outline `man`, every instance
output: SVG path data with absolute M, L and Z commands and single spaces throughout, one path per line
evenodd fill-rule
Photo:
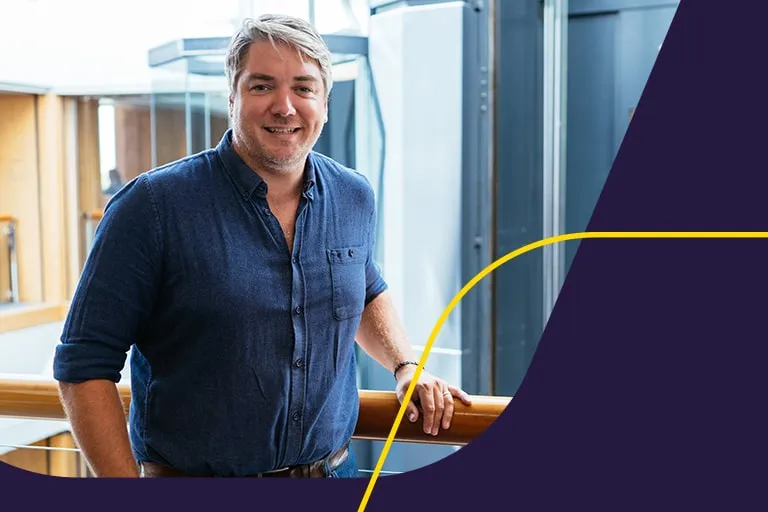
M 320 36 L 305 21 L 283 16 L 264 16 L 246 22 L 232 40 L 226 62 L 232 126 L 215 148 L 145 173 L 125 185 L 107 205 L 71 307 L 53 365 L 73 433 L 96 476 L 356 476 L 358 466 L 347 444 L 356 426 L 358 406 L 354 342 L 393 373 L 401 402 L 417 367 L 384 282 L 373 260 L 375 213 L 373 192 L 365 177 L 311 150 L 326 123 L 332 79 L 330 55 Z M 415 392 L 407 413 L 415 421 L 421 411 L 424 431 L 436 435 L 451 424 L 455 396 L 469 405 L 467 394 L 423 371 Z M 115 386 L 130 347 L 132 400 L 128 430 Z

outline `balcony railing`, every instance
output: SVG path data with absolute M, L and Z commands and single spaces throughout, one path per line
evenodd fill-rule
M 468 407 L 456 399 L 454 415 L 451 428 L 435 436 L 425 434 L 421 428 L 420 422 L 412 423 L 403 420 L 399 426 L 395 441 L 456 445 L 465 445 L 484 431 L 499 415 L 509 403 L 510 397 L 472 396 L 473 403 Z M 14 378 L 0 378 L 0 416 L 21 418 L 61 420 L 66 419 L 59 397 L 56 381 L 42 378 L 18 376 Z M 354 435 L 355 439 L 386 440 L 400 408 L 400 404 L 394 392 L 373 390 L 360 390 L 359 418 Z M 127 414 L 131 398 L 130 386 L 118 383 L 117 387 Z
M 19 279 L 17 255 L 17 227 L 15 219 L 11 215 L 0 214 L 0 303 L 19 303 Z
M 510 402 L 511 397 L 472 396 L 472 405 L 467 406 L 456 399 L 454 415 L 450 429 L 441 431 L 437 437 L 423 433 L 421 422 L 411 423 L 406 420 L 401 421 L 393 441 L 463 446 L 475 439 L 494 422 Z M 36 376 L 16 375 L 0 375 L 0 417 L 42 420 L 67 420 L 60 400 L 56 381 Z M 374 390 L 359 390 L 360 400 L 358 421 L 353 439 L 385 441 L 388 437 L 400 408 L 400 404 L 394 392 Z M 120 383 L 117 387 L 123 403 L 125 413 L 128 413 L 131 397 L 130 386 Z M 18 446 L 17 449 L 44 450 L 61 450 L 56 448 Z M 72 476 L 80 476 L 84 474 L 82 470 Z M 82 466 L 82 457 L 78 457 L 79 462 Z M 70 451 L 79 451 L 69 447 Z

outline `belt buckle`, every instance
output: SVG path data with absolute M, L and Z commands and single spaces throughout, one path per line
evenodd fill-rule
M 327 459 L 327 467 L 329 471 L 333 471 L 343 464 L 347 459 L 349 455 L 348 448 L 348 443 L 341 448 L 335 452 L 330 455 Z
M 293 466 L 288 466 L 278 469 L 262 472 L 258 474 L 258 478 L 280 477 L 285 475 L 280 474 L 290 475 L 297 470 L 304 477 L 328 477 L 330 473 L 340 466 L 346 460 L 349 455 L 347 442 L 344 446 L 325 458 L 312 463 Z
M 273 470 L 265 471 L 258 474 L 258 477 L 261 478 L 282 477 L 281 473 L 286 473 L 290 471 L 291 467 L 287 466 L 285 467 Z

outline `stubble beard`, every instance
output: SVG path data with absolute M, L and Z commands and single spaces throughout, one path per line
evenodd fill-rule
M 280 156 L 269 150 L 259 143 L 257 137 L 251 132 L 242 129 L 238 137 L 240 144 L 247 155 L 250 164 L 256 166 L 256 168 L 270 173 L 276 175 L 286 175 L 296 171 L 297 168 L 303 169 L 305 160 L 309 152 L 303 145 L 297 147 L 287 156 Z

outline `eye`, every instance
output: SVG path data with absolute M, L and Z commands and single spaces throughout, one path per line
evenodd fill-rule
M 258 84 L 256 85 L 252 85 L 249 89 L 249 90 L 254 91 L 266 91 L 268 88 L 268 86 L 263 84 Z
M 303 86 L 299 87 L 298 88 L 299 92 L 309 94 L 313 93 L 313 91 L 311 88 Z

